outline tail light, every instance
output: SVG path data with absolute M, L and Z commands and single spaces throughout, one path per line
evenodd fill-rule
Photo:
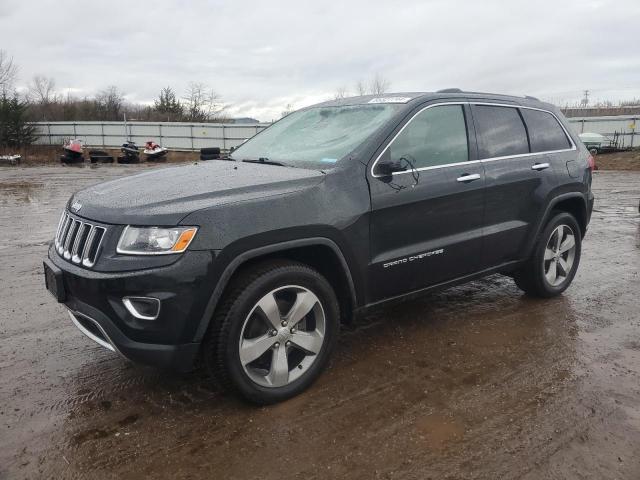
M 595 161 L 595 157 L 591 154 L 590 154 L 587 159 L 588 167 L 592 172 L 597 169 Z

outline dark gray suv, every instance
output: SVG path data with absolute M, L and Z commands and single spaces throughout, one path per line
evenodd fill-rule
M 593 204 L 591 188 L 593 160 L 555 107 L 534 99 L 451 90 L 432 93 L 403 93 L 351 98 L 323 103 L 294 112 L 250 139 L 225 159 L 160 169 L 94 186 L 74 194 L 63 213 L 45 264 L 46 286 L 69 311 L 72 320 L 88 337 L 134 361 L 188 371 L 199 357 L 214 377 L 255 403 L 272 403 L 291 397 L 308 387 L 325 367 L 338 337 L 340 323 L 374 306 L 468 281 L 497 271 L 511 276 L 527 294 L 548 298 L 566 290 L 575 275 Z

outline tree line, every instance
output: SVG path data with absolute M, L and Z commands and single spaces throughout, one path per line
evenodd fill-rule
M 92 96 L 79 97 L 69 93 L 63 94 L 56 90 L 55 79 L 41 75 L 34 76 L 28 85 L 26 91 L 18 92 L 15 87 L 18 74 L 18 67 L 11 56 L 4 50 L 0 50 L 0 147 L 19 147 L 33 143 L 35 139 L 35 127 L 29 122 L 46 121 L 122 121 L 125 117 L 129 120 L 147 121 L 196 122 L 223 122 L 228 120 L 225 114 L 226 106 L 214 89 L 202 82 L 190 82 L 181 97 L 169 86 L 162 88 L 152 105 L 139 104 L 128 102 L 123 91 L 115 86 L 108 86 Z
M 30 122 L 51 121 L 122 121 L 126 116 L 127 120 L 167 122 L 224 122 L 229 120 L 226 114 L 226 106 L 213 88 L 201 82 L 191 82 L 180 96 L 171 86 L 163 87 L 152 104 L 131 103 L 127 100 L 124 92 L 115 86 L 107 86 L 94 95 L 81 97 L 68 92 L 63 94 L 57 89 L 55 79 L 42 75 L 35 75 L 24 89 L 19 92 L 14 86 L 18 76 L 18 67 L 11 56 L 5 50 L 0 50 L 0 147 L 20 147 L 32 143 L 35 139 L 35 128 Z M 345 87 L 338 88 L 334 94 L 335 100 L 355 95 L 380 94 L 387 92 L 391 83 L 378 74 L 367 81 L 357 81 L 352 93 Z M 283 117 L 295 110 L 294 105 L 288 104 L 282 113 Z
M 175 91 L 169 86 L 162 88 L 158 96 L 151 105 L 139 104 L 127 102 L 124 93 L 115 86 L 109 86 L 98 92 L 95 96 L 79 98 L 70 94 L 63 95 L 56 92 L 54 79 L 36 76 L 29 85 L 24 100 L 28 106 L 28 115 L 31 121 L 122 121 L 125 115 L 127 119 L 142 121 L 201 122 L 226 122 L 225 108 L 216 92 L 202 83 L 191 82 L 182 97 L 178 97 Z

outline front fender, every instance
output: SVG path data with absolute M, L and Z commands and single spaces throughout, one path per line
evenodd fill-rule
M 289 249 L 312 246 L 322 246 L 329 247 L 336 255 L 339 260 L 348 283 L 352 305 L 357 305 L 357 298 L 355 286 L 349 265 L 340 247 L 331 239 L 324 237 L 314 237 L 292 240 L 259 247 L 248 250 L 236 255 L 226 264 L 210 297 L 195 335 L 194 342 L 201 342 L 209 326 L 211 319 L 224 291 L 233 275 L 241 265 L 250 260 Z

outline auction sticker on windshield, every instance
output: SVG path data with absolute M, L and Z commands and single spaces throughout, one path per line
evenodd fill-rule
M 411 97 L 377 97 L 372 99 L 368 102 L 366 102 L 370 104 L 389 103 L 406 103 L 412 99 Z

